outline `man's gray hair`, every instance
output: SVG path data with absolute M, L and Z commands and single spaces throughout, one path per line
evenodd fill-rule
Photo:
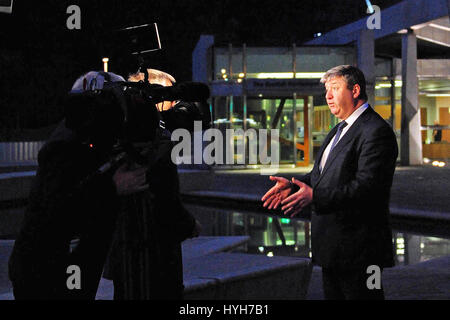
M 165 86 L 167 81 L 171 82 L 172 84 L 176 83 L 176 82 L 175 78 L 171 75 L 165 72 L 155 69 L 147 69 L 148 74 L 149 78 L 149 82 L 152 84 L 157 84 Z M 128 81 L 139 81 L 144 80 L 144 73 L 140 72 L 141 73 L 136 73 L 129 76 Z
M 322 77 L 320 81 L 322 83 L 324 83 L 331 79 L 335 77 L 343 77 L 347 84 L 348 89 L 352 90 L 355 84 L 358 84 L 360 87 L 360 94 L 358 98 L 362 100 L 367 101 L 368 99 L 366 91 L 366 82 L 365 77 L 362 71 L 354 66 L 348 65 L 339 65 L 328 70 Z

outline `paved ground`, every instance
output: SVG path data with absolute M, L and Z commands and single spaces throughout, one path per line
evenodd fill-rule
M 432 212 L 450 213 L 450 163 L 447 166 L 442 168 L 435 167 L 428 165 L 413 167 L 397 167 L 394 177 L 391 193 L 391 206 L 407 209 L 420 210 Z M 225 190 L 229 192 L 242 193 L 255 193 L 263 195 L 267 189 L 274 185 L 267 176 L 261 176 L 259 170 L 238 170 L 216 171 L 216 175 L 214 180 L 214 184 L 210 189 L 217 190 Z M 289 178 L 304 174 L 310 171 L 311 167 L 307 168 L 286 168 L 280 169 L 279 176 L 283 176 Z M 236 183 L 237 178 L 241 183 Z
M 386 300 L 450 300 L 450 256 L 448 256 L 406 266 L 397 266 L 383 270 L 382 281 Z M 320 300 L 324 299 L 322 287 L 322 276 L 320 267 L 314 267 L 310 283 L 307 300 Z
M 450 183 L 450 165 L 443 168 L 438 168 L 430 166 L 408 167 L 398 167 L 395 174 L 391 195 L 391 206 L 418 212 L 448 219 L 450 215 L 450 199 L 449 195 Z M 450 300 L 450 256 L 448 256 L 413 265 L 405 266 L 399 266 L 385 270 L 383 277 L 386 298 L 395 300 L 440 299 Z M 228 192 L 244 194 L 255 194 L 262 195 L 272 184 L 267 176 L 261 176 L 258 170 L 234 170 L 230 171 L 217 172 L 212 186 L 204 186 L 214 190 L 222 190 Z M 321 287 L 321 268 L 314 268 L 307 298 L 312 300 L 323 299 L 323 295 Z M 289 177 L 308 172 L 309 168 L 281 169 L 279 175 Z M 2 286 L 0 290 L 0 300 L 4 292 L 11 290 Z M 0 282 L 4 282 L 6 275 L 3 271 L 0 275 Z M 8 258 L 0 254 L 0 261 Z M 105 287 L 106 291 L 112 288 Z
M 382 278 L 386 300 L 450 300 L 450 256 L 407 266 L 399 266 L 384 270 Z M 314 267 L 313 270 L 307 297 L 308 300 L 323 300 L 321 267 Z M 111 299 L 113 287 L 111 282 L 103 279 L 100 286 L 98 297 L 102 299 Z
M 385 292 L 385 296 L 387 300 L 450 300 L 450 256 L 407 266 L 399 266 L 387 269 L 383 273 L 383 284 Z M 314 266 L 308 291 L 307 300 L 323 300 L 321 268 Z M 6 271 L 4 268 L 0 274 L 1 281 L 0 292 L 0 300 L 9 300 L 13 299 L 10 284 L 8 283 Z M 108 300 L 112 299 L 113 286 L 111 281 L 102 279 L 97 297 Z M 9 258 L 0 253 L 0 261 Z
M 444 169 L 427 165 L 412 167 L 397 167 L 391 192 L 391 201 L 390 206 L 412 215 L 416 214 L 435 218 L 438 224 L 440 218 L 448 220 L 450 217 L 450 167 L 448 163 Z M 386 299 L 391 300 L 405 300 L 450 299 L 450 256 L 448 256 L 412 265 L 402 266 L 386 269 L 383 273 L 383 281 Z M 259 170 L 238 170 L 216 171 L 213 185 L 208 189 L 213 190 L 223 190 L 238 194 L 257 194 L 262 196 L 273 184 L 267 176 L 261 176 Z M 308 300 L 319 300 L 323 299 L 321 276 L 321 271 L 320 267 L 314 267 L 308 294 Z M 282 168 L 277 175 L 288 178 L 304 174 L 310 171 L 312 167 L 307 168 Z M 447 236 L 450 237 L 450 229 Z

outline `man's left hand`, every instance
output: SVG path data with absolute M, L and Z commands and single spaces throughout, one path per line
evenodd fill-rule
M 284 212 L 284 214 L 291 214 L 291 217 L 293 217 L 299 213 L 307 206 L 312 202 L 313 198 L 313 189 L 309 186 L 302 182 L 293 178 L 292 177 L 292 182 L 301 188 L 298 191 L 282 201 L 281 204 L 284 206 L 281 208 Z

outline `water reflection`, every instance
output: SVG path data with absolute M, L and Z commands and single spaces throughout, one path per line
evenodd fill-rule
M 247 235 L 251 237 L 249 241 L 241 250 L 249 253 L 264 254 L 270 256 L 282 255 L 287 256 L 311 257 L 311 243 L 310 222 L 296 219 L 290 219 L 264 215 L 259 213 L 247 213 L 196 205 L 185 204 L 187 208 L 195 215 L 202 225 L 202 236 L 238 236 Z M 443 256 L 450 255 L 450 239 L 433 237 L 417 233 L 405 232 L 393 230 L 393 238 L 396 265 L 403 265 L 412 264 Z

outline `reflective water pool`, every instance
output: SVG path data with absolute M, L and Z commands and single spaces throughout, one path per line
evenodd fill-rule
M 250 236 L 250 240 L 241 250 L 245 252 L 263 254 L 270 256 L 282 255 L 287 256 L 311 257 L 311 243 L 310 222 L 297 219 L 290 219 L 256 213 L 242 212 L 206 206 L 186 204 L 187 209 L 192 212 L 202 225 L 202 236 L 231 236 L 246 235 Z M 393 239 L 396 264 L 401 265 L 412 264 L 443 256 L 450 255 L 450 238 L 438 237 L 418 231 L 411 231 L 410 227 L 407 232 L 397 227 L 397 230 L 393 230 Z

